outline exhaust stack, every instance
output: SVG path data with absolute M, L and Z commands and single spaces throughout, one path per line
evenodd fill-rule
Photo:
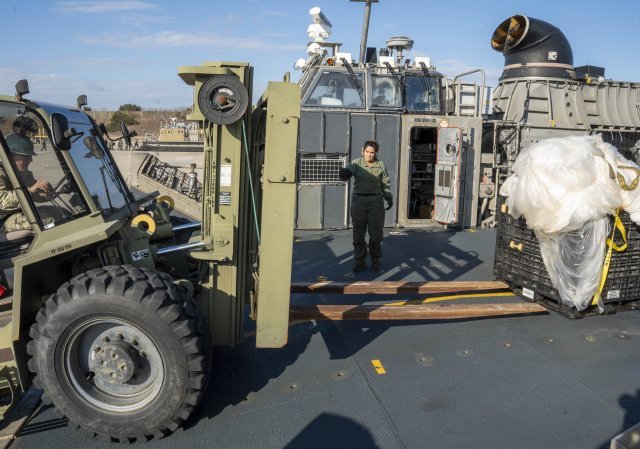
M 573 55 L 571 47 L 565 35 L 556 27 L 544 21 L 520 15 L 514 15 L 501 23 L 494 32 L 491 41 L 491 45 L 493 49 L 505 55 L 505 66 L 500 81 L 511 78 L 528 77 L 575 79 L 575 69 L 573 65 Z

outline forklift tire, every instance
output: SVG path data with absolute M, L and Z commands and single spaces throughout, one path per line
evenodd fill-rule
M 44 390 L 43 401 L 52 404 L 75 425 L 112 442 L 139 442 L 166 436 L 180 427 L 194 411 L 204 394 L 207 382 L 210 347 L 204 320 L 190 303 L 184 301 L 180 292 L 167 275 L 130 266 L 109 266 L 91 270 L 75 277 L 63 285 L 46 301 L 30 331 L 31 339 L 26 349 L 31 357 L 28 368 L 35 374 L 34 385 Z

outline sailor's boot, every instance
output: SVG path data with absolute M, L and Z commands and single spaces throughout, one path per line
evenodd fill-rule
M 366 263 L 364 258 L 356 258 L 354 264 L 352 271 L 353 269 L 353 272 L 357 272 L 361 271 L 366 268 Z

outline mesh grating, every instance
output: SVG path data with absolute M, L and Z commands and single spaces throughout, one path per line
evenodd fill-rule
M 346 159 L 345 155 L 309 154 L 301 154 L 298 165 L 299 169 L 299 182 L 304 183 L 331 183 L 342 182 L 338 176 L 339 170 L 345 166 Z

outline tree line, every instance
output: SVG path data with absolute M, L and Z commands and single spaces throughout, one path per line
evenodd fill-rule
M 138 105 L 127 103 L 119 106 L 118 110 L 113 114 L 110 121 L 107 125 L 108 131 L 116 131 L 120 130 L 120 123 L 123 122 L 128 126 L 137 125 L 138 121 L 128 112 L 137 111 L 142 111 L 142 107 Z

